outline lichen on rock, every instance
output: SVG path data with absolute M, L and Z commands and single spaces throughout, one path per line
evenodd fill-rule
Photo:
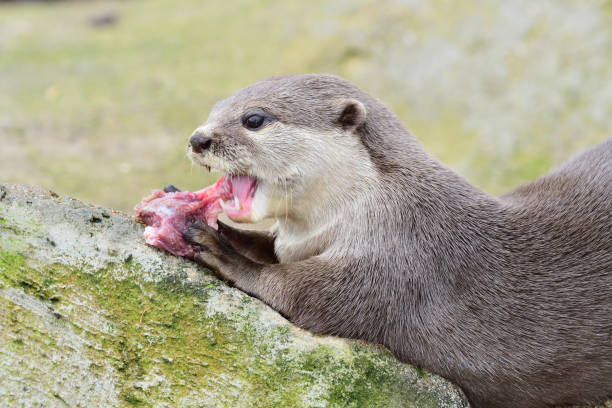
M 469 407 L 461 392 L 447 381 L 401 363 L 380 347 L 337 338 L 313 335 L 294 326 L 260 301 L 226 285 L 192 262 L 168 255 L 143 243 L 142 226 L 123 214 L 92 206 L 33 187 L 0 184 L 0 406 L 84 406 L 313 407 Z

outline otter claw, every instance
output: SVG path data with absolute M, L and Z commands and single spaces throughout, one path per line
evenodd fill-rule
M 212 229 L 211 227 L 204 223 L 200 220 L 195 219 L 187 222 L 186 225 L 187 228 L 193 228 L 199 230 L 203 230 L 201 231 Z
M 174 186 L 175 185 L 169 184 L 165 186 L 164 185 L 163 191 L 167 193 L 180 192 L 181 190 Z
M 213 236 L 217 236 L 217 231 L 213 228 L 202 222 L 198 220 L 194 220 L 187 223 L 185 228 L 181 234 L 183 238 L 186 242 L 200 246 L 204 246 L 206 241 L 207 243 L 206 237 Z
M 194 228 L 196 227 L 191 227 L 187 226 L 182 232 L 181 235 L 185 242 L 196 245 L 200 244 L 196 241 L 197 237 L 201 232 L 201 230 Z

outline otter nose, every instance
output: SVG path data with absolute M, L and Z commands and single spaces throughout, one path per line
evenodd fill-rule
M 210 138 L 208 138 L 198 135 L 194 135 L 190 137 L 189 142 L 193 151 L 196 153 L 201 153 L 209 148 L 212 141 Z

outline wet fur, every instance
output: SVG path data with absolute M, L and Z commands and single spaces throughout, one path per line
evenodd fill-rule
M 251 174 L 264 182 L 271 197 L 292 196 L 284 211 L 266 209 L 278 218 L 274 246 L 269 235 L 240 237 L 240 233 L 222 225 L 219 231 L 196 225 L 186 231 L 185 238 L 203 246 L 197 260 L 237 287 L 265 301 L 295 323 L 314 332 L 361 339 L 386 345 L 400 360 L 413 363 L 459 383 L 475 408 L 532 408 L 575 403 L 596 403 L 612 396 L 612 138 L 574 157 L 562 166 L 500 198 L 485 194 L 431 157 L 382 104 L 340 78 L 327 75 L 302 75 L 271 78 L 244 89 L 213 107 L 207 129 L 215 147 L 205 155 L 192 155 L 194 161 L 232 173 Z M 264 109 L 278 118 L 259 134 L 243 130 L 237 117 L 250 106 Z M 313 147 L 324 150 L 313 155 Z

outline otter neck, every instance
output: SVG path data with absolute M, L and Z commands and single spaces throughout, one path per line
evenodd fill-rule
M 343 226 L 352 222 L 351 213 L 357 218 L 361 210 L 353 210 L 364 205 L 363 204 L 380 183 L 376 169 L 365 150 L 361 147 L 352 150 L 351 155 L 343 155 L 346 159 L 339 163 L 335 160 L 326 161 L 327 165 L 321 167 L 317 172 L 302 180 L 298 188 L 292 191 L 286 213 L 276 217 L 276 253 L 281 262 L 299 261 L 319 254 L 335 241 Z
M 448 359 L 448 350 L 456 350 L 469 334 L 461 331 L 460 327 L 467 326 L 478 332 L 496 336 L 495 327 L 504 327 L 503 322 L 495 322 L 496 316 L 504 316 L 504 312 L 494 313 L 510 304 L 516 284 L 507 272 L 524 264 L 523 256 L 516 246 L 516 237 L 524 236 L 517 223 L 514 208 L 495 197 L 486 194 L 432 158 L 422 156 L 412 167 L 404 166 L 391 177 L 386 189 L 389 198 L 395 200 L 390 213 L 372 221 L 370 235 L 379 242 L 369 243 L 373 248 L 390 247 L 384 240 L 392 233 L 395 256 L 391 263 L 398 266 L 386 276 L 387 290 L 397 290 L 396 296 L 389 296 L 399 304 L 387 308 L 391 310 L 406 310 L 406 305 L 410 305 L 406 314 L 399 316 L 377 316 L 380 321 L 404 328 L 409 327 L 407 338 L 375 338 L 403 358 L 424 366 L 437 367 L 438 371 L 444 373 L 445 367 L 438 367 L 441 361 Z M 368 255 L 384 265 L 389 253 L 379 254 L 373 252 Z M 476 344 L 479 338 L 469 339 Z M 409 276 L 410 285 L 404 284 Z

